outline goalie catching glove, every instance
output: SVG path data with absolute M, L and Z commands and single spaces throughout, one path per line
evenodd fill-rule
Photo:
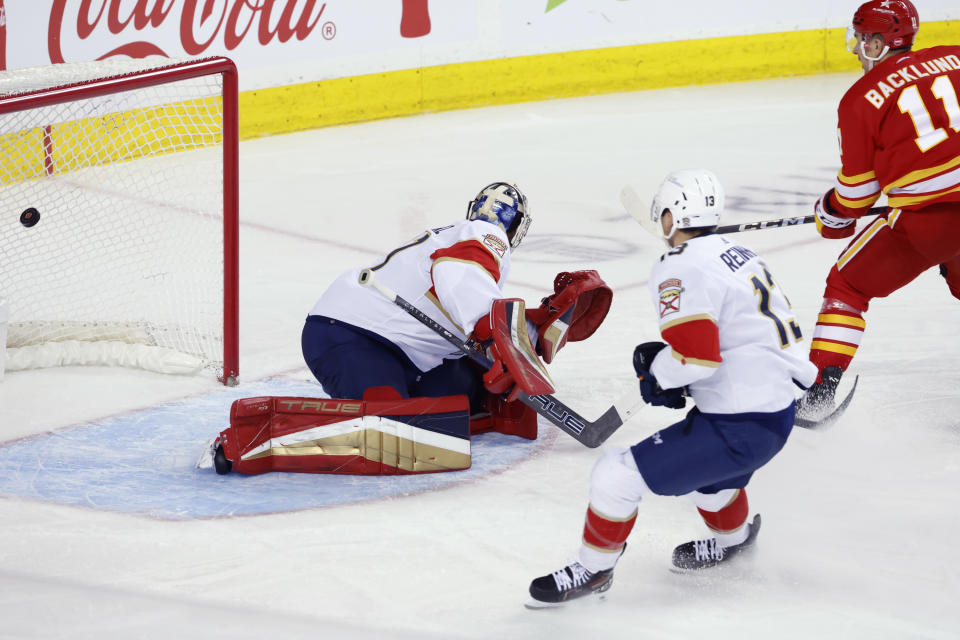
M 561 272 L 555 278 L 553 295 L 543 298 L 539 308 L 526 311 L 526 318 L 537 327 L 536 351 L 546 363 L 551 363 L 560 349 L 569 341 L 574 342 L 584 340 L 593 334 L 606 317 L 612 301 L 612 291 L 594 269 L 574 272 Z

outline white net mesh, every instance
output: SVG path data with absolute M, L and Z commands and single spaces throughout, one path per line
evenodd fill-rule
M 8 348 L 62 341 L 104 340 L 153 345 L 199 357 L 207 367 L 223 367 L 223 105 L 220 73 L 138 89 L 124 89 L 121 83 L 116 93 L 0 114 L 0 276 L 0 293 L 9 303 Z M 139 60 L 57 65 L 0 73 L 0 105 L 12 95 L 150 68 L 150 62 Z M 32 208 L 40 217 L 33 227 L 21 223 L 22 214 Z

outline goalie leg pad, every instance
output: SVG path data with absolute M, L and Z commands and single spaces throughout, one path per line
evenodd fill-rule
M 492 431 L 509 435 L 513 435 L 534 441 L 538 435 L 538 429 L 537 414 L 535 410 L 520 402 L 508 402 L 498 395 L 488 394 L 485 400 L 487 412 L 471 418 L 470 423 L 470 435 Z
M 291 397 L 263 397 L 239 399 L 232 404 L 229 428 L 220 433 L 219 441 L 234 471 L 247 474 L 256 474 L 274 471 L 369 475 L 402 475 L 460 470 L 471 467 L 468 402 L 465 396 L 402 399 L 394 392 L 384 393 L 384 388 L 377 388 L 378 394 L 368 394 L 363 401 L 353 400 Z

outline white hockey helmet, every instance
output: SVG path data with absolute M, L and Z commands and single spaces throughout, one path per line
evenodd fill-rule
M 668 240 L 673 236 L 677 229 L 707 228 L 717 226 L 724 207 L 724 191 L 716 175 L 709 170 L 697 169 L 689 169 L 671 172 L 661 184 L 653 198 L 650 214 L 652 221 L 659 227 L 662 214 L 669 210 L 673 218 L 673 223 L 669 231 L 664 237 Z
M 529 214 L 526 196 L 519 189 L 516 185 L 504 182 L 495 182 L 484 187 L 468 205 L 466 220 L 483 220 L 499 226 L 506 232 L 512 249 L 517 248 L 526 234 L 532 219 Z

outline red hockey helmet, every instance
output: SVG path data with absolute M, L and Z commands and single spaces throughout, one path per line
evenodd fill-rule
M 853 28 L 863 38 L 867 38 L 877 35 L 883 36 L 885 45 L 891 49 L 897 49 L 912 46 L 914 39 L 919 27 L 919 18 L 917 10 L 910 0 L 871 0 L 862 4 L 855 12 L 852 23 Z

